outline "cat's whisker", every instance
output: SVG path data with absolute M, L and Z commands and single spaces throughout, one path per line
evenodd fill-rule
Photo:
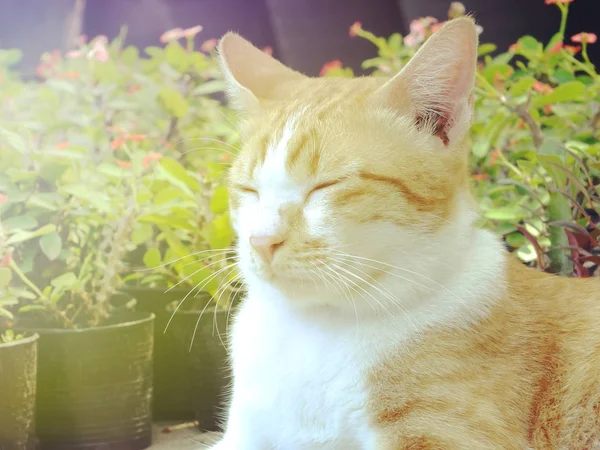
M 348 283 L 347 286 L 352 289 L 356 292 L 358 296 L 365 300 L 370 307 L 377 313 L 377 310 L 368 300 L 364 295 L 364 294 L 368 295 L 385 310 L 385 307 L 378 301 L 376 297 L 375 297 L 356 282 L 342 274 L 334 268 L 329 265 L 323 265 L 338 277 L 344 280 Z M 362 289 L 360 290 L 365 293 L 361 294 L 356 288 Z M 391 312 L 387 311 L 390 316 L 392 316 Z
M 203 147 L 196 147 L 192 149 L 187 150 L 180 153 L 180 157 L 189 153 L 202 150 L 215 150 L 223 152 L 232 155 L 233 157 L 237 157 L 237 154 L 234 153 L 228 150 L 219 148 L 217 147 L 207 147 L 201 146 Z
M 190 344 L 189 351 L 191 352 L 195 338 L 200 323 L 203 315 L 209 305 L 213 302 L 214 296 L 211 296 L 210 300 L 206 302 L 205 306 L 203 308 L 200 313 L 195 325 Z M 228 276 L 234 269 L 235 271 L 235 266 L 234 266 L 230 268 L 230 272 L 225 276 Z M 219 272 L 223 272 L 222 268 Z M 213 324 L 214 326 L 214 321 Z
M 408 310 L 402 304 L 400 300 L 394 297 L 393 293 L 377 280 L 370 275 L 366 272 L 356 267 L 351 267 L 360 272 L 374 282 L 372 283 L 362 280 L 376 290 L 385 297 L 396 307 L 404 314 L 408 321 L 414 328 L 416 330 L 418 330 L 418 326 L 414 321 Z M 351 262 L 347 260 L 341 260 L 335 259 L 330 257 L 330 259 L 344 264 L 350 264 Z M 338 267 L 336 263 L 334 266 Z M 377 287 L 381 285 L 381 288 Z M 356 274 L 353 275 L 357 276 Z
M 175 144 L 175 147 L 185 142 L 196 141 L 206 141 L 218 143 L 226 146 L 230 148 L 236 152 L 236 156 L 238 152 L 239 154 L 240 148 L 233 146 L 233 145 L 221 140 L 213 138 L 205 137 L 196 137 L 192 138 L 182 139 Z
M 190 254 L 170 261 L 150 268 L 138 269 L 134 269 L 134 272 L 141 272 L 155 270 L 175 263 L 184 259 L 199 255 L 205 253 L 223 251 L 230 251 L 234 252 L 236 250 L 233 248 L 223 248 L 221 249 L 212 249 L 204 250 L 196 252 Z
M 202 282 L 200 282 L 191 289 L 178 304 L 177 306 L 171 315 L 165 328 L 164 333 L 166 333 L 170 324 L 178 311 L 183 304 L 190 295 L 198 288 L 198 293 L 211 281 L 223 271 L 228 268 L 237 266 L 239 263 L 235 262 L 224 267 L 220 269 Z
M 219 305 L 221 298 L 231 285 L 238 280 L 241 276 L 241 274 L 237 274 L 232 278 L 224 283 L 223 287 L 220 285 L 212 299 L 218 294 L 219 295 L 215 303 L 213 314 L 213 334 L 216 328 L 217 334 L 222 345 L 226 348 L 226 346 L 221 337 L 221 334 L 219 330 L 217 316 Z M 228 276 L 232 273 L 230 272 Z
M 337 289 L 340 285 L 337 279 L 330 274 L 326 272 L 313 262 L 318 274 L 320 274 L 325 283 L 327 287 L 331 285 L 335 292 L 346 300 L 351 302 L 355 316 L 356 322 L 356 326 L 359 327 L 359 318 L 357 309 L 356 304 L 354 298 L 350 294 L 349 290 L 342 283 L 341 287 L 346 288 L 346 291 Z M 329 276 L 333 282 L 329 281 L 325 276 Z M 333 284 L 334 281 L 336 285 Z
M 233 253 L 229 251 L 225 251 L 220 253 L 212 254 L 204 258 L 200 259 L 188 263 L 184 263 L 182 267 L 186 267 L 190 265 L 202 263 L 213 258 L 228 254 L 229 253 Z M 236 256 L 233 255 L 228 257 L 228 258 L 232 258 Z
M 232 259 L 236 260 L 237 259 L 233 256 L 229 256 L 231 257 L 226 257 L 218 260 L 206 265 L 204 265 L 200 268 L 196 270 L 191 274 L 185 277 L 172 286 L 168 288 L 165 292 L 166 293 L 170 291 L 189 279 L 198 273 L 205 269 L 215 265 L 221 263 L 230 259 Z
M 334 251 L 345 256 L 356 259 L 361 260 L 369 261 L 378 264 L 411 274 L 426 280 L 434 284 L 453 296 L 462 303 L 464 303 L 464 300 L 458 296 L 444 285 L 431 278 L 417 272 L 413 271 L 409 269 L 403 268 L 389 264 L 384 262 L 369 258 L 359 256 L 337 251 Z M 397 274 L 390 273 L 391 275 L 398 276 Z

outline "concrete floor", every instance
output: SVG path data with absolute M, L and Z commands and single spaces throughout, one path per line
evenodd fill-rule
M 173 431 L 169 433 L 163 433 L 164 428 L 168 426 L 177 425 L 176 423 L 162 423 L 154 425 L 153 440 L 153 445 L 149 448 L 152 450 L 199 450 L 206 449 L 219 438 L 219 434 L 211 432 L 207 433 L 201 433 L 192 427 Z

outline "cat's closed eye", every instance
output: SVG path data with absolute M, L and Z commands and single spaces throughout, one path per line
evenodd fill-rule
M 336 180 L 331 180 L 320 183 L 312 188 L 307 194 L 306 197 L 307 201 L 310 197 L 310 196 L 319 191 L 321 191 L 325 189 L 335 185 L 341 182 L 343 180 L 339 179 L 334 179 Z
M 243 193 L 250 194 L 254 195 L 258 197 L 259 194 L 257 189 L 247 185 L 242 185 L 236 184 L 235 186 L 234 184 L 235 189 Z

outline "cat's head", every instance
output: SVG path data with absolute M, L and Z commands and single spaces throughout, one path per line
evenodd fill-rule
M 349 295 L 367 300 L 384 276 L 405 280 L 407 291 L 425 285 L 422 279 L 443 276 L 444 267 L 451 266 L 468 241 L 474 214 L 468 191 L 466 134 L 470 125 L 477 50 L 477 34 L 472 19 L 462 18 L 447 23 L 430 38 L 400 73 L 390 80 L 373 77 L 355 78 L 310 78 L 293 71 L 233 33 L 227 34 L 220 42 L 219 52 L 231 102 L 240 110 L 242 149 L 230 172 L 230 201 L 232 221 L 239 238 L 238 250 L 242 270 L 248 284 L 276 290 L 302 303 L 347 304 Z

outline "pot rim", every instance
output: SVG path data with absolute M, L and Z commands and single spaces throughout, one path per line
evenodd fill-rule
M 133 312 L 126 315 L 132 315 L 145 316 L 138 319 L 129 319 L 115 324 L 98 326 L 96 327 L 72 329 L 54 328 L 40 328 L 29 326 L 19 327 L 18 325 L 13 328 L 25 331 L 30 331 L 41 334 L 75 334 L 88 333 L 101 332 L 106 330 L 124 328 L 155 321 L 155 314 L 148 312 Z
M 10 342 L 4 343 L 0 343 L 0 349 L 1 349 L 18 346 L 19 345 L 23 345 L 32 343 L 38 340 L 40 336 L 39 335 L 38 333 L 33 333 L 32 335 L 16 340 Z

